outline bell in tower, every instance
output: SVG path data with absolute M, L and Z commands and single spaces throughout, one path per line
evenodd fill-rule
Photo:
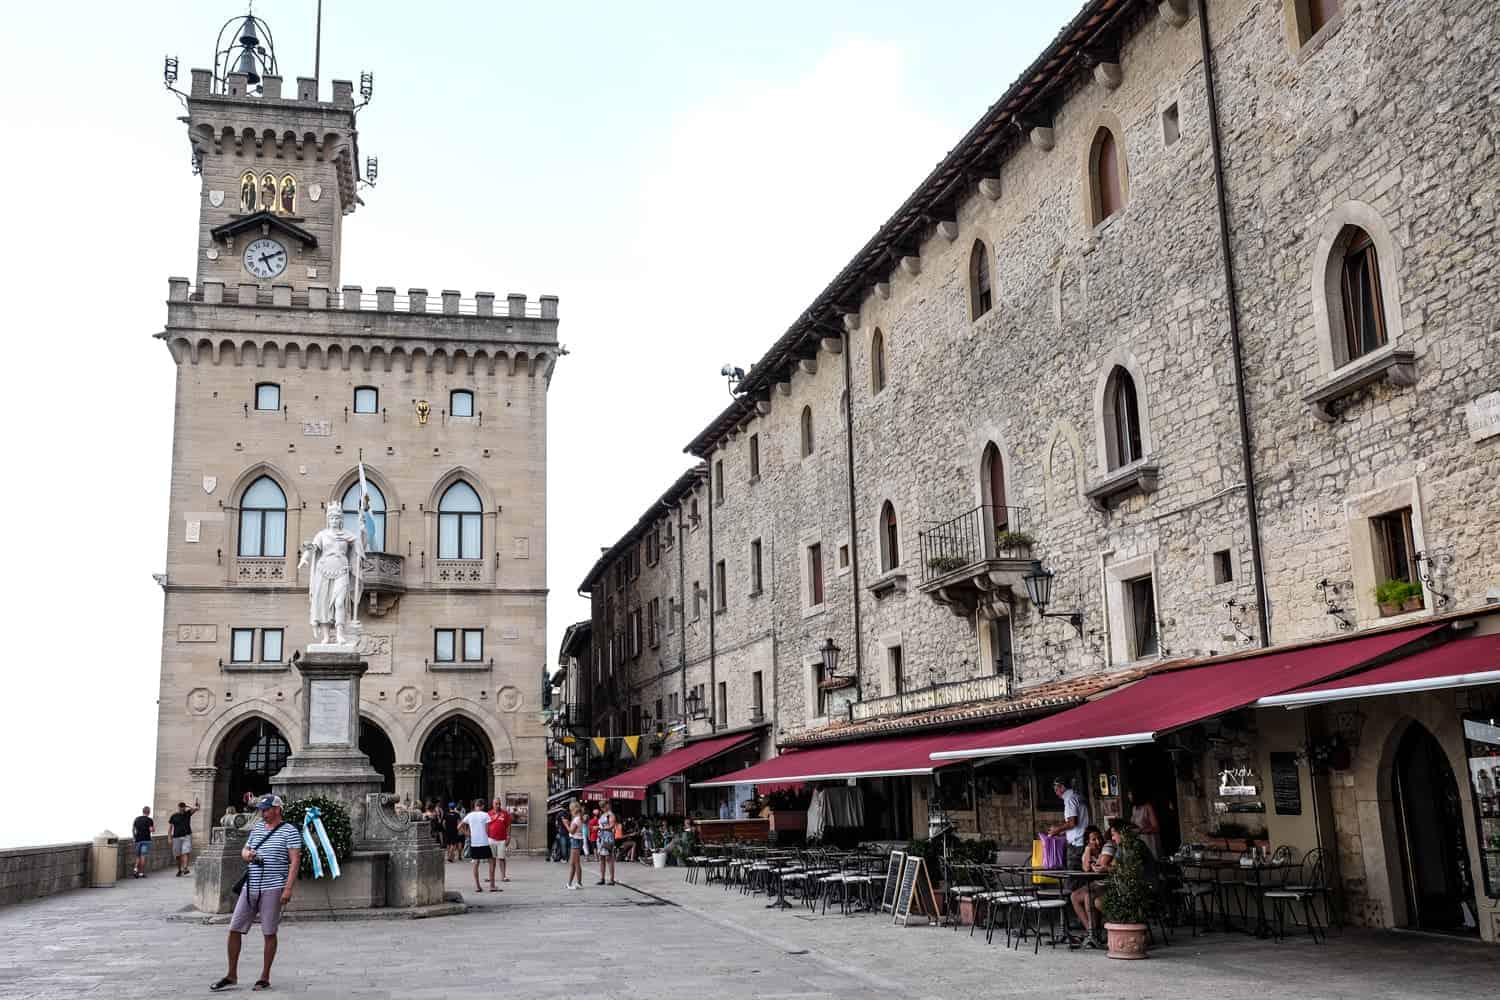
M 220 93 L 228 93 L 228 76 L 233 75 L 244 75 L 248 92 L 259 93 L 264 77 L 277 75 L 274 45 L 269 27 L 264 20 L 248 12 L 229 19 L 219 31 L 214 70 L 214 89 Z

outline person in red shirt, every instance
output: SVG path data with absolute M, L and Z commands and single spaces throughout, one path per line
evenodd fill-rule
M 591 812 L 587 825 L 588 829 L 588 853 L 592 855 L 597 854 L 598 830 L 600 815 L 600 809 L 594 808 Z
M 490 819 L 487 831 L 493 855 L 499 866 L 501 881 L 509 882 L 506 862 L 509 832 L 513 818 L 511 812 L 505 808 L 502 799 L 495 798 L 489 813 Z

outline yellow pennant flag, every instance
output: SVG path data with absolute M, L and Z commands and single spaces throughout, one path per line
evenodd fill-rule
M 597 752 L 602 756 L 605 752 L 608 737 L 599 736 L 592 736 L 591 740 Z
M 632 757 L 639 757 L 638 750 L 640 739 L 641 737 L 637 735 L 623 737 L 623 740 Z
M 561 742 L 565 745 L 573 745 L 577 740 L 571 735 L 563 735 Z

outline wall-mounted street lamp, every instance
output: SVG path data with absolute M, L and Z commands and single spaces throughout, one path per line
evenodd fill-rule
M 702 696 L 695 688 L 687 696 L 684 703 L 688 717 L 694 720 L 702 720 L 707 716 Z
M 1083 638 L 1083 611 L 1074 609 L 1070 611 L 1049 613 L 1045 610 L 1052 600 L 1053 583 L 1055 574 L 1051 570 L 1044 568 L 1040 561 L 1034 561 L 1030 572 L 1022 578 L 1029 598 L 1036 607 L 1040 618 L 1060 618 L 1068 620 L 1078 634 L 1079 638 Z
M 837 679 L 837 668 L 841 651 L 832 638 L 827 637 L 819 650 L 824 668 L 823 679 L 829 681 Z
M 730 363 L 725 363 L 721 368 L 720 375 L 725 377 L 731 397 L 735 395 L 739 384 L 745 377 L 745 370 Z

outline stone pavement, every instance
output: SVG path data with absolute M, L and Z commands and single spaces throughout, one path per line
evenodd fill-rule
M 1096 952 L 1013 952 L 944 928 L 894 928 L 887 918 L 767 911 L 763 899 L 683 882 L 681 870 L 621 866 L 622 886 L 564 891 L 564 866 L 519 859 L 504 893 L 473 895 L 468 866 L 449 866 L 449 888 L 464 891 L 473 908 L 463 916 L 423 920 L 349 921 L 286 924 L 274 977 L 277 993 L 310 997 L 437 998 L 465 993 L 524 998 L 845 1000 L 876 997 L 945 998 L 1036 995 L 1247 1000 L 1280 995 L 1366 999 L 1493 996 L 1500 980 L 1500 948 L 1423 936 L 1349 931 L 1318 948 L 1303 939 L 1279 944 L 1238 935 L 1181 936 L 1144 963 L 1113 963 Z M 0 998 L 147 997 L 201 995 L 222 972 L 224 927 L 167 921 L 164 914 L 188 905 L 191 887 L 183 880 L 159 875 L 106 890 L 84 890 L 0 908 Z M 261 951 L 258 932 L 251 933 L 241 959 L 241 996 L 256 977 Z M 297 890 L 315 896 L 316 882 Z

